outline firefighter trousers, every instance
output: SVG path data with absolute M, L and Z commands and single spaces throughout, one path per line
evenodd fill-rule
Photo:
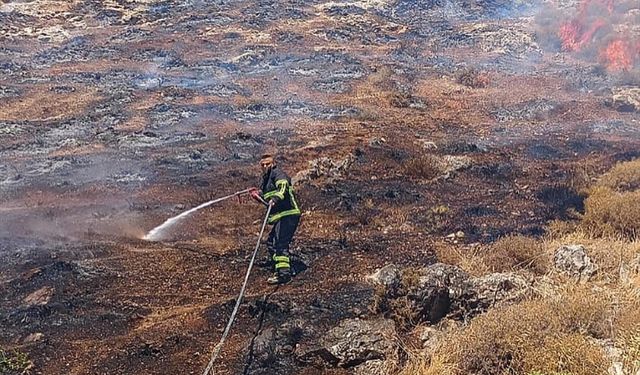
M 274 261 L 276 271 L 280 273 L 290 273 L 290 268 L 289 247 L 299 223 L 300 219 L 300 215 L 289 215 L 281 218 L 274 224 L 267 238 L 267 246 L 269 254 Z

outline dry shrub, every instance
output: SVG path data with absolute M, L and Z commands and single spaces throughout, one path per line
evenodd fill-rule
M 444 363 L 436 363 L 441 368 L 456 369 L 447 373 L 454 375 L 471 374 L 487 375 L 492 374 L 569 373 L 573 375 L 583 375 L 606 374 L 608 365 L 601 348 L 587 336 L 606 337 L 608 333 L 604 328 L 611 310 L 611 298 L 581 286 L 562 291 L 552 299 L 540 299 L 525 301 L 519 304 L 498 308 L 476 318 L 465 329 L 450 334 L 444 338 L 433 357 Z M 431 368 L 423 366 L 423 371 L 413 373 L 417 375 L 434 373 Z
M 420 353 L 409 353 L 409 358 L 406 364 L 398 374 L 399 375 L 435 375 L 456 374 L 457 372 L 448 357 L 441 354 L 432 356 L 430 359 Z
M 590 193 L 588 197 L 585 201 L 585 212 L 581 226 L 584 230 L 597 236 L 621 236 L 631 239 L 636 239 L 640 233 L 640 190 L 632 192 L 617 192 L 608 187 L 595 187 Z
M 485 257 L 485 262 L 493 272 L 505 272 L 526 269 L 538 274 L 543 274 L 547 272 L 549 268 L 549 258 L 541 242 L 533 238 L 520 235 L 511 235 L 501 238 L 492 245 Z
M 578 226 L 578 222 L 574 221 L 567 221 L 555 219 L 547 224 L 546 233 L 548 237 L 552 239 L 561 238 L 576 231 Z
M 485 262 L 484 255 L 486 251 L 485 249 L 479 246 L 469 247 L 460 247 L 445 243 L 436 243 L 433 248 L 439 262 L 455 265 L 459 267 L 472 276 L 476 277 L 486 275 L 491 271 Z
M 415 304 L 408 295 L 420 287 L 420 273 L 419 269 L 409 267 L 402 270 L 399 287 L 395 288 L 386 288 L 378 285 L 374 291 L 372 302 L 369 308 L 373 313 L 381 313 L 395 321 L 398 328 L 402 330 L 407 330 L 416 326 L 420 320 L 420 311 L 416 308 Z
M 606 187 L 619 192 L 631 192 L 640 189 L 640 159 L 635 159 L 637 160 L 619 163 L 599 179 L 598 186 Z
M 436 155 L 427 154 L 412 159 L 404 165 L 404 171 L 407 175 L 418 178 L 427 179 L 434 179 L 443 173 L 442 164 L 441 160 Z
M 469 68 L 464 70 L 457 74 L 456 81 L 461 84 L 468 87 L 473 88 L 482 88 L 486 87 L 489 83 L 489 76 L 485 73 L 480 72 L 473 68 Z
M 621 288 L 620 294 L 624 296 L 623 300 L 619 302 L 619 308 L 613 319 L 612 325 L 614 329 L 614 335 L 618 347 L 624 350 L 623 356 L 624 366 L 630 374 L 636 374 L 640 369 L 640 298 L 637 289 L 627 289 Z

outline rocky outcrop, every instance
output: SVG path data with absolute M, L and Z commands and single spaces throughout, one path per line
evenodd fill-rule
M 468 312 L 483 312 L 496 305 L 506 303 L 521 301 L 531 293 L 530 281 L 519 275 L 514 273 L 495 273 L 480 277 L 471 279 L 470 278 L 463 302 L 463 305 Z
M 399 345 L 398 345 L 395 324 L 392 320 L 386 319 L 368 320 L 348 319 L 343 321 L 337 326 L 327 332 L 319 341 L 319 346 L 300 355 L 300 359 L 304 362 L 313 362 L 312 358 L 319 359 L 328 365 L 346 368 L 354 368 L 358 374 L 382 374 L 384 369 L 393 368 L 397 362 Z
M 480 277 L 472 277 L 458 267 L 441 263 L 437 263 L 398 277 L 401 273 L 395 266 L 391 265 L 382 268 L 368 278 L 384 289 L 383 300 L 380 304 L 382 312 L 386 309 L 392 310 L 398 305 L 395 300 L 404 300 L 402 306 L 411 308 L 410 314 L 414 324 L 422 322 L 435 323 L 446 316 L 456 319 L 465 319 L 483 312 L 495 305 L 520 301 L 532 293 L 529 280 L 515 273 L 496 273 Z M 387 311 L 392 316 L 397 316 L 399 312 Z
M 554 265 L 556 269 L 562 273 L 567 274 L 578 279 L 581 282 L 587 282 L 592 276 L 596 274 L 598 268 L 597 265 L 592 262 L 583 245 L 564 245 L 557 249 L 554 255 Z
M 384 319 L 369 321 L 356 319 L 344 320 L 339 326 L 330 330 L 321 340 L 322 345 L 335 359 L 335 363 L 341 367 L 353 367 L 374 360 L 392 360 L 396 358 L 398 347 L 395 340 L 396 336 L 395 325 L 392 320 Z

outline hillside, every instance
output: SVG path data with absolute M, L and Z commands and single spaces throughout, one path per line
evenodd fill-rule
M 158 242 L 142 241 L 144 234 L 167 219 L 211 199 L 255 185 L 260 173 L 258 158 L 263 152 L 276 152 L 280 166 L 294 177 L 304 216 L 293 247 L 297 268 L 305 268 L 289 284 L 275 288 L 266 283 L 268 272 L 255 268 L 236 322 L 214 370 L 216 374 L 635 374 L 640 368 L 639 303 L 640 164 L 640 3 L 630 0 L 530 1 L 288 0 L 230 1 L 2 0 L 0 10 L 0 374 L 201 374 L 229 318 L 265 213 L 259 205 L 231 200 L 193 214 Z

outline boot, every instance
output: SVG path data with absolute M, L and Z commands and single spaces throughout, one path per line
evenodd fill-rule
M 270 253 L 261 260 L 256 262 L 256 266 L 260 268 L 268 268 L 273 270 L 275 266 L 275 261 L 272 253 Z
M 274 273 L 271 277 L 267 279 L 267 283 L 274 285 L 280 285 L 289 283 L 291 280 L 291 276 L 290 272 L 286 271 L 281 271 Z

